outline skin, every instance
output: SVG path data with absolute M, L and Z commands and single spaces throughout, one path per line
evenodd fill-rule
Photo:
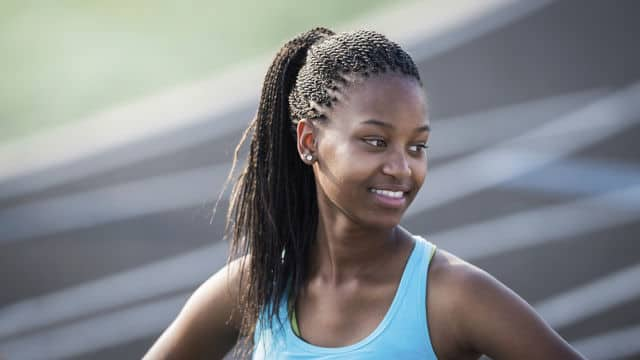
M 314 169 L 320 215 L 316 242 L 312 251 L 308 282 L 294 305 L 301 336 L 314 345 L 332 347 L 350 345 L 364 338 L 375 329 L 385 315 L 395 295 L 403 270 L 414 244 L 411 234 L 399 225 L 402 216 L 424 182 L 427 172 L 427 157 L 423 148 L 429 137 L 426 103 L 421 87 L 414 79 L 395 74 L 382 74 L 356 83 L 338 95 L 338 101 L 326 113 L 326 119 L 314 121 L 300 120 L 297 130 L 298 151 L 301 159 Z M 426 305 L 430 338 L 438 359 L 476 359 L 483 353 L 495 359 L 583 359 L 557 333 L 546 324 L 524 300 L 486 272 L 439 248 L 429 266 Z M 238 331 L 237 294 L 230 285 L 237 283 L 241 270 L 236 263 L 232 263 L 213 276 L 195 292 L 171 326 L 165 331 L 146 355 L 147 359 L 221 358 L 236 342 Z M 403 191 L 403 199 L 393 204 L 371 192 L 371 188 Z M 314 155 L 312 160 L 304 159 L 307 154 Z

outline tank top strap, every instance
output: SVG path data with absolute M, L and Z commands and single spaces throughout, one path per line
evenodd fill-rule
M 426 300 L 428 284 L 428 269 L 436 250 L 436 246 L 421 236 L 414 236 L 415 242 L 415 261 L 409 261 L 404 275 L 407 281 L 402 280 L 400 286 L 407 286 L 398 290 L 402 298 L 392 306 L 399 306 L 399 311 L 389 309 L 393 316 L 384 336 L 385 342 L 389 341 L 397 344 L 398 348 L 404 348 L 419 349 L 420 356 L 414 353 L 409 358 L 437 359 L 432 346 L 429 333 Z

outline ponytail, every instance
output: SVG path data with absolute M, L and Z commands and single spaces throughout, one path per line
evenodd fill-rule
M 296 82 L 297 75 L 304 64 L 309 47 L 318 41 L 334 34 L 330 29 L 317 28 L 302 34 L 285 44 L 277 54 L 265 77 L 257 113 L 236 149 L 231 174 L 235 168 L 239 151 L 249 135 L 253 131 L 247 162 L 232 190 L 227 219 L 226 232 L 231 239 L 230 260 L 240 258 L 242 270 L 239 303 L 241 318 L 240 336 L 251 340 L 258 318 L 262 313 L 264 326 L 270 326 L 286 293 L 295 298 L 299 292 L 305 279 L 305 265 L 309 251 L 316 235 L 318 212 L 314 176 L 311 168 L 299 159 L 297 150 L 294 125 L 289 108 L 289 96 Z

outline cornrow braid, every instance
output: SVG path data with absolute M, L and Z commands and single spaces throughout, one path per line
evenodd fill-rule
M 318 207 L 313 169 L 299 159 L 295 137 L 296 124 L 301 119 L 317 120 L 323 118 L 323 109 L 336 103 L 335 93 L 344 90 L 358 79 L 385 72 L 397 72 L 421 82 L 416 66 L 408 54 L 397 45 L 379 33 L 364 30 L 337 34 L 328 29 L 320 27 L 303 33 L 286 43 L 276 55 L 266 74 L 257 113 L 237 146 L 231 173 L 235 167 L 240 149 L 248 137 L 252 133 L 247 162 L 232 190 L 227 219 L 226 231 L 231 240 L 230 260 L 240 257 L 242 269 L 239 306 L 241 321 L 240 336 L 250 343 L 259 317 L 262 325 L 270 327 L 286 294 L 295 300 L 302 288 L 306 279 L 308 258 L 316 235 L 318 220 Z
M 299 72 L 294 88 L 289 96 L 290 110 L 294 124 L 300 119 L 313 119 L 323 116 L 317 107 L 329 107 L 337 100 L 331 95 L 332 91 L 342 90 L 353 80 L 353 76 L 367 77 L 373 74 L 389 72 L 397 72 L 416 79 L 422 85 L 417 68 L 410 56 L 397 44 L 388 40 L 385 36 L 373 31 L 362 30 L 357 32 L 340 33 L 315 44 L 310 48 L 305 64 Z

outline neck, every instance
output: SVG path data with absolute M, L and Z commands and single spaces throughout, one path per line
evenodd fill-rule
M 403 235 L 407 232 L 399 226 L 387 229 L 373 229 L 355 225 L 347 219 L 329 221 L 321 215 L 318 226 L 316 241 L 312 250 L 310 265 L 310 275 L 323 281 L 338 285 L 354 279 L 365 277 L 381 269 L 389 259 L 391 254 L 404 244 Z

